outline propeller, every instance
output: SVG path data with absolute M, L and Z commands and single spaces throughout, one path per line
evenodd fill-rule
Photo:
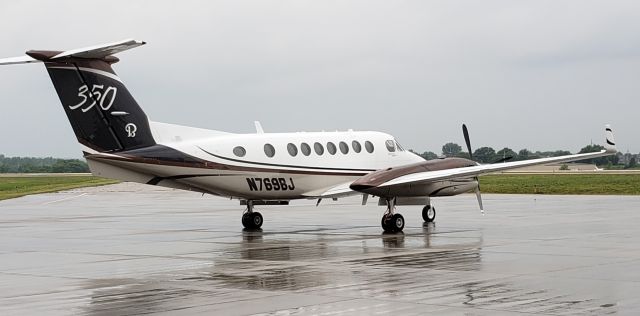
M 465 124 L 462 125 L 463 133 L 468 152 L 471 160 L 473 160 L 472 150 L 471 147 L 469 133 L 467 128 Z M 504 162 L 510 160 L 514 158 L 513 156 L 508 156 L 499 159 L 491 163 L 492 164 Z
M 463 133 L 464 137 L 468 152 L 471 160 L 473 160 L 472 152 L 469 135 L 468 130 L 465 124 L 462 125 Z
M 467 148 L 469 155 L 470 159 L 473 160 L 473 158 L 470 140 L 469 133 L 467 128 L 465 124 L 462 125 L 463 134 Z M 478 202 L 479 207 L 482 214 L 483 215 L 484 215 L 484 211 L 483 206 L 480 189 L 479 180 L 477 176 L 474 178 L 478 184 L 475 190 L 475 192 Z

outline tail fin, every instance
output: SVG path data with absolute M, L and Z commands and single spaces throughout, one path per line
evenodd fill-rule
M 66 51 L 44 51 L 32 50 L 25 53 L 29 56 L 0 59 L 0 65 L 36 62 L 43 62 L 48 72 L 65 111 L 77 138 L 80 143 L 98 152 L 114 152 L 155 145 L 146 115 L 110 66 L 119 61 L 113 54 L 145 44 L 146 43 L 133 40 L 127 40 L 119 42 Z

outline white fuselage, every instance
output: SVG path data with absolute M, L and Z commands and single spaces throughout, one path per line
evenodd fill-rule
M 154 137 L 159 145 L 168 147 L 206 162 L 207 168 L 158 164 L 129 164 L 131 169 L 161 177 L 167 177 L 169 181 L 162 181 L 157 184 L 170 186 L 173 181 L 219 195 L 243 199 L 285 200 L 316 196 L 337 185 L 354 180 L 375 170 L 423 161 L 421 157 L 400 147 L 393 136 L 385 133 L 369 131 L 272 133 L 248 134 L 235 134 L 157 123 L 153 123 Z

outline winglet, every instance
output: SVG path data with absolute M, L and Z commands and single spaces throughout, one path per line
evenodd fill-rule
M 605 125 L 605 143 L 604 147 L 605 147 L 607 153 L 615 153 L 618 151 L 617 150 L 614 137 L 613 132 L 609 124 Z

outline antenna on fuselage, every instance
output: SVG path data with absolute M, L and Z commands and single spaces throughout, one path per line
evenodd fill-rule
M 257 135 L 258 134 L 263 134 L 264 132 L 264 131 L 260 122 L 258 121 L 254 121 L 254 123 Z

